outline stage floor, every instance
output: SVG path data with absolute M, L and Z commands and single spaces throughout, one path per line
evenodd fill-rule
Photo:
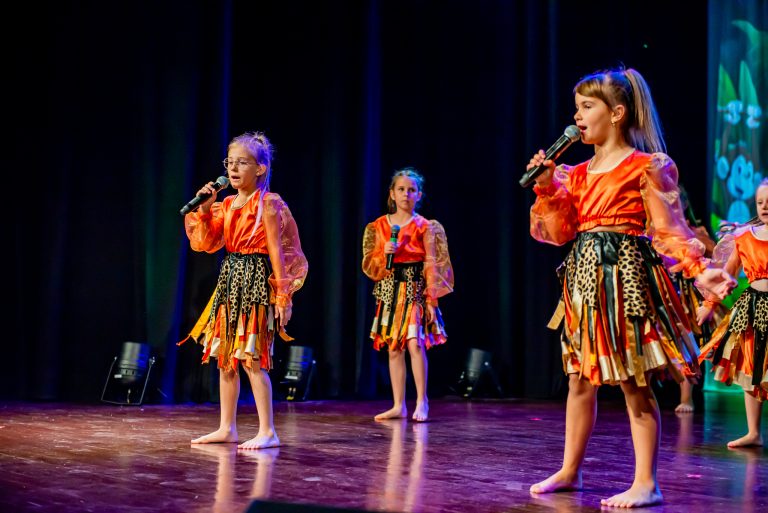
M 595 430 L 588 452 L 584 472 L 585 490 L 532 498 L 527 488 L 556 470 L 561 461 L 564 430 L 564 403 L 504 400 L 467 402 L 459 399 L 444 399 L 431 402 L 431 422 L 418 424 L 406 419 L 376 423 L 372 416 L 389 405 L 383 401 L 357 401 L 275 402 L 275 422 L 283 447 L 259 451 L 237 451 L 235 444 L 191 446 L 188 440 L 218 427 L 218 404 L 133 406 L 21 403 L 0 403 L 0 510 L 4 512 L 70 512 L 74 511 L 145 512 L 243 512 L 255 500 L 355 508 L 365 511 L 422 512 L 560 512 L 599 511 L 601 499 L 628 488 L 632 478 L 633 456 L 628 421 L 621 403 L 601 401 Z M 729 512 L 768 512 L 768 462 L 764 448 L 728 450 L 724 442 L 744 434 L 745 422 L 741 395 L 712 398 L 706 393 L 704 411 L 682 416 L 663 411 L 659 479 L 666 504 L 642 511 Z M 237 420 L 241 439 L 253 437 L 258 429 L 254 405 L 242 402 Z

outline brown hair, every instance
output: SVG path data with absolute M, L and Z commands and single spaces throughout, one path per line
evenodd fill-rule
M 623 138 L 634 147 L 642 151 L 649 153 L 666 151 L 659 120 L 648 85 L 640 73 L 633 69 L 618 68 L 614 69 L 599 71 L 582 78 L 574 87 L 573 92 L 585 96 L 598 98 L 607 104 L 612 110 L 618 105 L 622 105 L 626 108 L 627 114 L 620 122 Z

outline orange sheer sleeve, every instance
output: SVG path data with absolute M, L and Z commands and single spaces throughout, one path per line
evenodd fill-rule
M 551 185 L 545 188 L 541 188 L 537 185 L 533 186 L 537 197 L 530 211 L 530 235 L 538 241 L 560 246 L 571 240 L 576 236 L 578 224 L 578 216 L 569 187 L 571 166 L 559 165 L 553 174 Z
M 286 306 L 291 304 L 292 295 L 303 286 L 308 270 L 308 262 L 302 250 L 296 223 L 287 205 L 278 194 L 269 193 L 264 196 L 262 219 L 266 235 L 267 247 L 273 272 L 269 278 L 269 282 L 276 297 L 276 305 L 281 306 Z
M 449 254 L 446 234 L 442 225 L 437 220 L 430 220 L 423 238 L 425 251 L 424 273 L 426 281 L 426 287 L 425 294 L 427 303 L 437 306 L 437 299 L 453 291 L 454 281 L 454 276 Z
M 741 268 L 741 259 L 736 246 L 736 236 L 743 232 L 739 231 L 726 233 L 717 244 L 712 253 L 711 266 L 722 269 L 732 276 L 736 277 Z M 706 290 L 699 289 L 705 299 L 706 306 L 711 308 L 716 304 L 722 302 L 718 297 Z
M 662 254 L 675 260 L 675 264 L 670 267 L 671 272 L 682 272 L 686 278 L 696 277 L 708 266 L 708 259 L 704 258 L 705 246 L 690 228 L 685 219 L 678 186 L 678 170 L 671 158 L 662 153 L 655 153 L 651 157 L 640 185 L 648 220 L 646 231 L 651 238 L 654 248 Z
M 362 252 L 363 250 L 362 270 L 369 278 L 375 281 L 379 281 L 387 276 L 389 272 L 386 268 L 386 261 L 384 251 L 384 238 L 378 233 L 375 222 L 371 222 L 366 226 L 363 237 Z
M 223 247 L 225 243 L 223 233 L 224 216 L 221 202 L 213 203 L 209 212 L 204 214 L 197 211 L 186 214 L 184 220 L 186 233 L 190 241 L 190 247 L 195 251 L 201 252 L 214 253 Z

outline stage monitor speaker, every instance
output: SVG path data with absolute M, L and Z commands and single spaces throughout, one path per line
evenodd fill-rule
M 304 504 L 292 504 L 288 503 L 258 500 L 254 500 L 243 513 L 368 513 L 370 510 L 358 509 L 353 509 Z
M 491 353 L 477 348 L 470 348 L 465 366 L 457 382 L 451 389 L 457 394 L 468 399 L 480 395 L 483 391 L 483 385 L 492 384 L 494 392 L 500 397 L 504 395 L 497 377 L 490 363 L 491 359 Z
M 285 369 L 285 373 L 279 383 L 279 389 L 283 398 L 288 401 L 304 401 L 308 397 L 315 371 L 316 362 L 313 358 L 313 351 L 311 347 L 295 345 L 289 347 L 289 354 Z
M 109 370 L 102 392 L 101 400 L 107 403 L 125 405 L 138 405 L 142 404 L 152 368 L 155 362 L 155 358 L 150 356 L 150 348 L 147 343 L 123 342 L 120 356 L 115 356 Z

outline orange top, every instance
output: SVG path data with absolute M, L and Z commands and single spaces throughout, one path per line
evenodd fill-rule
M 678 171 L 673 161 L 664 153 L 649 154 L 635 150 L 613 169 L 607 172 L 591 173 L 587 171 L 588 161 L 575 166 L 560 165 L 556 169 L 550 186 L 544 189 L 534 186 L 537 198 L 531 209 L 530 233 L 538 241 L 560 246 L 575 238 L 576 234 L 601 226 L 632 225 L 623 232 L 635 235 L 646 235 L 651 238 L 656 251 L 678 262 L 669 269 L 674 272 L 682 270 L 686 277 L 697 276 L 709 263 L 704 257 L 704 246 L 685 221 L 677 183 Z
M 197 211 L 185 215 L 185 228 L 192 250 L 214 253 L 223 247 L 230 253 L 252 254 L 259 253 L 269 255 L 273 273 L 269 280 L 276 294 L 283 296 L 290 296 L 303 285 L 308 269 L 307 261 L 302 251 L 297 226 L 287 205 L 278 194 L 267 192 L 263 199 L 261 219 L 257 221 L 261 193 L 254 194 L 243 207 L 236 209 L 231 208 L 235 195 L 229 196 L 222 201 L 213 203 L 210 212 L 203 214 Z
M 752 227 L 746 227 L 731 235 L 724 237 L 717 245 L 713 259 L 717 262 L 725 262 L 724 269 L 735 277 L 742 266 L 749 282 L 753 282 L 760 279 L 768 279 L 768 240 L 758 239 Z
M 587 231 L 597 226 L 628 224 L 635 226 L 639 235 L 644 231 L 646 215 L 640 188 L 640 181 L 645 172 L 646 159 L 639 158 L 639 152 L 633 152 L 620 166 L 609 172 L 591 173 L 587 171 L 588 162 L 575 166 L 571 173 L 571 187 L 573 199 L 578 208 L 577 213 L 578 224 L 577 232 Z
M 453 290 L 453 272 L 448 251 L 447 238 L 441 224 L 435 220 L 429 220 L 417 214 L 407 223 L 401 226 L 397 239 L 398 246 L 393 258 L 394 263 L 424 262 L 424 274 L 426 282 L 425 294 L 428 300 L 434 304 L 437 299 Z M 362 270 L 370 278 L 377 281 L 385 278 L 391 271 L 386 269 L 386 256 L 383 245 L 391 238 L 391 226 L 388 216 L 382 216 L 366 226 L 363 239 L 363 253 Z

